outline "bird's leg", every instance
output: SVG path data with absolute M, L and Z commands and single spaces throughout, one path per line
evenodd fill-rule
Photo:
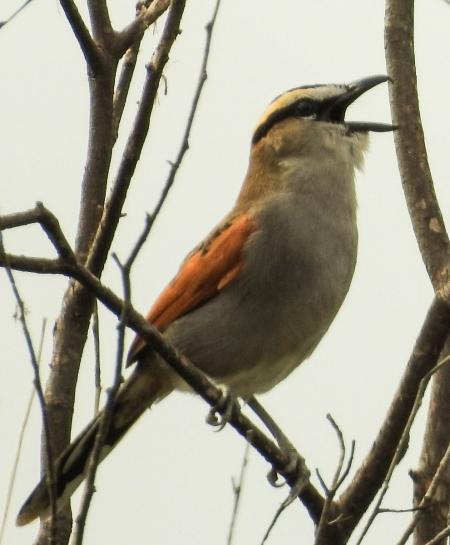
M 295 473 L 296 477 L 296 481 L 291 488 L 288 498 L 284 502 L 285 507 L 291 503 L 300 493 L 309 480 L 310 472 L 307 467 L 304 459 L 297 451 L 291 442 L 270 415 L 253 395 L 247 401 L 248 405 L 270 432 L 276 441 L 279 447 L 287 457 L 288 461 L 285 468 L 285 472 L 290 473 Z M 285 483 L 278 483 L 278 473 L 273 465 L 267 476 L 268 480 L 272 486 L 283 486 Z
M 219 386 L 222 394 L 217 404 L 211 408 L 206 418 L 206 422 L 211 425 L 217 427 L 217 431 L 221 431 L 230 420 L 235 410 L 240 410 L 238 399 L 227 387 Z

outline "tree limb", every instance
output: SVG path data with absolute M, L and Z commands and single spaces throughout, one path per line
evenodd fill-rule
M 385 19 L 385 46 L 388 75 L 394 80 L 389 86 L 391 110 L 393 122 L 401 128 L 393 133 L 402 183 L 410 216 L 422 257 L 435 291 L 448 290 L 450 275 L 449 266 L 450 244 L 434 189 L 432 177 L 428 162 L 418 101 L 414 49 L 414 0 L 387 0 Z M 449 297 L 447 291 L 440 296 Z
M 386 0 L 385 27 L 385 44 L 388 73 L 395 81 L 390 87 L 391 109 L 394 122 L 402 128 L 394 134 L 398 161 L 403 187 L 409 212 L 420 251 L 435 292 L 446 301 L 450 300 L 450 244 L 434 189 L 433 182 L 428 162 L 419 108 L 414 48 L 414 0 Z M 414 474 L 414 505 L 419 504 L 450 439 L 450 373 L 447 368 L 434 375 L 425 435 L 418 469 Z M 414 544 L 422 545 L 448 524 L 450 497 L 449 487 L 445 483 L 442 487 L 441 504 L 428 512 L 428 516 L 421 518 L 414 535 Z M 446 478 L 450 479 L 450 467 Z M 447 351 L 450 346 L 447 342 Z
M 227 412 L 226 404 L 221 403 L 223 392 L 203 372 L 198 369 L 165 340 L 167 339 L 130 305 L 127 311 L 126 320 L 126 325 L 131 328 L 142 338 L 213 408 L 223 415 Z M 237 409 L 231 415 L 227 415 L 229 424 L 265 458 L 286 481 L 292 487 L 297 484 L 301 476 L 297 466 L 293 467 L 289 462 L 289 456 L 282 450 L 243 414 Z M 114 314 L 120 318 L 124 311 L 124 302 L 101 282 L 89 269 L 79 262 L 70 261 L 66 262 L 64 274 L 76 280 L 88 290 Z M 317 489 L 308 481 L 302 489 L 299 497 L 310 513 L 313 520 L 319 520 L 324 503 L 324 499 Z M 4 266 L 4 262 L 0 255 L 0 265 Z M 34 222 L 33 210 L 29 215 Z M 139 245 L 144 240 L 142 235 L 139 240 Z M 134 259 L 133 252 L 129 259 Z M 48 215 L 52 213 L 47 210 Z

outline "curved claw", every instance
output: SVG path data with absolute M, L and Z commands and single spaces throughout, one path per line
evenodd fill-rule
M 217 427 L 217 431 L 221 431 L 230 420 L 235 410 L 239 410 L 240 408 L 237 398 L 227 389 L 222 389 L 222 396 L 218 403 L 213 407 L 209 411 L 206 418 L 206 422 L 210 425 Z
M 278 488 L 280 488 L 286 484 L 286 480 L 279 481 L 280 476 L 279 475 L 274 466 L 273 468 L 273 465 L 267 474 L 267 479 L 271 486 Z

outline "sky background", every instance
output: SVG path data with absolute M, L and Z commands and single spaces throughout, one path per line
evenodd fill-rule
M 207 81 L 192 132 L 190 148 L 170 196 L 132 272 L 134 305 L 144 313 L 177 269 L 182 258 L 232 206 L 246 170 L 250 138 L 256 121 L 270 100 L 285 90 L 299 85 L 328 82 L 341 83 L 385 72 L 383 36 L 384 5 L 373 0 L 315 1 L 223 0 L 213 39 Z M 347 300 L 325 339 L 302 367 L 261 400 L 301 452 L 312 471 L 317 467 L 329 483 L 339 454 L 337 440 L 325 416 L 331 412 L 348 441 L 356 439 L 355 470 L 366 453 L 385 414 L 433 294 L 415 242 L 398 175 L 392 134 L 373 134 L 363 173 L 357 176 L 360 244 L 357 269 Z M 174 394 L 142 418 L 115 452 L 101 465 L 84 544 L 222 544 L 226 541 L 233 500 L 231 478 L 238 475 L 245 445 L 229 427 L 218 433 L 204 423 L 208 407 L 192 395 Z M 0 161 L 1 214 L 23 210 L 40 200 L 57 215 L 69 240 L 73 241 L 79 202 L 79 186 L 84 166 L 88 117 L 88 93 L 83 57 L 56 0 L 35 0 L 15 21 L 0 30 Z M 129 194 L 113 249 L 124 260 L 158 197 L 168 172 L 168 162 L 176 156 L 197 80 L 205 41 L 204 26 L 212 14 L 213 2 L 205 0 L 188 2 L 180 37 L 172 51 L 166 71 L 168 94 L 160 92 L 147 143 Z M 450 8 L 444 0 L 417 1 L 416 55 L 422 114 L 433 177 L 445 218 L 450 216 L 450 191 L 448 176 L 450 72 L 448 68 Z M 0 513 L 21 425 L 32 386 L 32 372 L 19 324 L 14 318 L 15 304 L 4 274 L 0 276 L 0 311 L 2 358 L 0 369 Z M 234 544 L 258 544 L 287 489 L 272 489 L 265 480 L 268 465 L 251 452 Z M 63 279 L 16 273 L 17 283 L 27 306 L 29 325 L 37 344 L 43 318 L 49 320 L 43 358 L 44 375 L 51 357 L 51 332 L 67 281 Z M 38 525 L 15 529 L 14 516 L 39 475 L 40 414 L 35 404 L 27 433 L 3 545 L 31 544 Z M 407 471 L 417 463 L 425 413 L 423 408 L 412 433 L 411 448 L 396 472 L 385 507 L 408 508 L 411 485 Z M 313 543 L 313 528 L 304 509 L 295 502 L 281 517 L 268 543 Z M 89 339 L 81 371 L 74 428 L 79 431 L 91 417 L 93 409 L 93 339 Z M 349 110 L 348 119 L 387 122 L 390 116 L 386 84 L 360 98 Z M 34 226 L 4 236 L 9 252 L 40 256 L 53 256 L 49 242 Z M 145 64 L 162 27 L 161 21 L 143 42 L 137 78 L 113 161 L 113 174 L 134 112 Z M 367 544 L 396 543 L 410 516 L 387 514 L 379 516 L 366 540 Z M 115 319 L 102 309 L 100 325 L 104 383 L 111 382 L 116 342 Z M 114 24 L 120 29 L 134 14 L 134 2 L 110 1 Z M 120 275 L 110 258 L 102 280 L 120 292 Z M 17 0 L 1 1 L 0 20 L 17 7 Z

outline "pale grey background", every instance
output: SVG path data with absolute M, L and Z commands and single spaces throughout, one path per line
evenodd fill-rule
M 285 0 L 281 2 L 223 0 L 212 47 L 208 79 L 192 134 L 191 147 L 170 197 L 133 271 L 133 302 L 143 312 L 174 273 L 181 259 L 231 206 L 245 172 L 251 132 L 259 116 L 272 97 L 293 86 L 319 82 L 344 82 L 385 71 L 383 39 L 383 3 L 370 0 L 300 2 Z M 355 468 L 371 444 L 410 352 L 432 294 L 416 245 L 403 200 L 391 134 L 373 135 L 364 173 L 358 176 L 360 250 L 357 270 L 347 301 L 325 340 L 306 364 L 262 400 L 306 458 L 311 469 L 318 467 L 326 479 L 331 477 L 338 454 L 336 439 L 324 416 L 330 411 L 348 438 L 356 438 Z M 224 544 L 232 506 L 231 475 L 238 475 L 244 444 L 230 428 L 216 434 L 204 423 L 207 407 L 192 396 L 176 394 L 142 418 L 117 451 L 102 466 L 84 544 Z M 87 86 L 82 56 L 56 0 L 36 0 L 24 13 L 0 32 L 0 103 L 1 213 L 22 210 L 41 200 L 58 216 L 67 235 L 73 238 L 86 145 L 87 113 Z M 167 71 L 169 95 L 160 94 L 147 143 L 129 197 L 113 249 L 124 258 L 142 228 L 145 212 L 151 210 L 168 171 L 168 161 L 175 157 L 196 81 L 204 43 L 204 26 L 213 10 L 211 1 L 193 0 L 187 6 L 182 35 L 173 50 Z M 449 215 L 448 161 L 450 8 L 443 0 L 417 1 L 417 63 L 421 104 L 431 166 L 445 216 Z M 2 348 L 0 404 L 1 445 L 0 508 L 3 502 L 19 430 L 31 388 L 32 374 L 19 323 L 12 319 L 16 307 L 4 274 L 0 275 Z M 268 466 L 252 452 L 235 544 L 258 544 L 274 512 L 288 491 L 269 487 L 264 478 Z M 49 321 L 43 368 L 51 355 L 51 331 L 66 281 L 17 273 L 17 281 L 27 305 L 29 322 L 37 343 L 42 317 Z M 37 526 L 16 530 L 12 519 L 39 472 L 39 413 L 35 405 L 26 441 L 4 545 L 31 543 Z M 312 527 L 304 510 L 295 503 L 281 518 L 269 543 L 312 543 Z M 389 507 L 408 508 L 410 481 L 406 471 L 416 463 L 424 414 L 423 408 L 413 433 L 412 448 L 397 471 L 387 503 Z M 379 87 L 360 100 L 349 112 L 351 119 L 387 121 L 390 116 L 386 86 Z M 80 429 L 92 414 L 92 342 L 88 344 L 79 387 L 75 429 Z M 9 251 L 51 256 L 50 244 L 36 227 L 6 236 Z M 395 543 L 409 516 L 382 515 L 367 539 L 367 544 Z M 101 321 L 104 381 L 110 380 L 115 350 L 115 320 L 102 310 Z M 122 26 L 133 14 L 133 2 L 114 1 L 115 24 Z M 119 273 L 110 259 L 104 281 L 120 290 Z M 3 19 L 17 4 L 17 0 L 2 0 L 0 14 Z M 141 50 L 147 59 L 151 51 L 152 31 Z M 137 95 L 126 115 L 131 119 Z M 114 165 L 122 149 L 118 144 Z

